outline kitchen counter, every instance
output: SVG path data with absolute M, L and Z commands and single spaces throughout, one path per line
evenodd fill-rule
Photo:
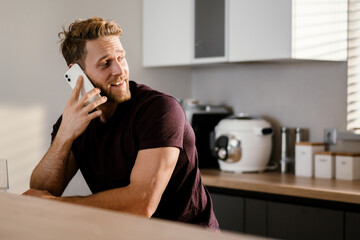
M 0 192 L 0 239 L 41 239 L 133 239 L 154 239 L 158 240 L 165 239 L 204 239 L 208 240 L 221 238 L 225 240 L 238 239 L 265 239 L 260 237 L 255 237 L 243 234 L 234 234 L 223 231 L 218 233 L 195 226 L 156 219 L 149 220 L 141 217 L 118 212 L 60 202 L 52 200 L 48 200 L 27 196 L 21 196 L 4 192 Z
M 335 180 L 298 177 L 293 174 L 283 174 L 274 172 L 254 173 L 232 173 L 215 170 L 207 170 L 201 169 L 203 182 L 208 188 L 212 196 L 216 216 L 222 229 L 247 233 L 279 239 L 360 239 L 360 181 Z
M 238 190 L 253 191 L 263 193 L 283 195 L 287 196 L 309 198 L 313 199 L 334 201 L 355 204 L 360 204 L 360 181 L 335 180 L 298 177 L 292 174 L 283 174 L 271 172 L 259 173 L 237 173 L 223 172 L 219 170 L 207 169 L 201 169 L 203 183 L 207 186 Z

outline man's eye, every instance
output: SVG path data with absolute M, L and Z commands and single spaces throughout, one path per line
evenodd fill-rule
M 99 65 L 104 66 L 108 66 L 109 65 L 109 61 L 104 61 L 106 62 L 103 62 Z

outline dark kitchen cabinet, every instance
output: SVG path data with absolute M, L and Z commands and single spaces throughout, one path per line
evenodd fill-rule
M 214 211 L 219 223 L 221 229 L 235 231 L 240 232 L 244 232 L 244 199 L 240 197 L 235 196 L 227 195 L 213 193 L 211 194 L 212 198 L 214 207 Z
M 346 212 L 345 213 L 345 240 L 359 240 L 360 238 L 360 213 Z
M 251 234 L 265 236 L 267 236 L 267 202 L 263 200 L 245 198 L 245 232 Z
M 228 230 L 280 239 L 327 239 L 345 240 L 360 239 L 360 206 L 322 200 L 318 200 L 252 192 L 248 191 L 239 191 L 214 187 L 209 187 L 210 192 L 213 199 L 214 211 L 218 219 L 221 230 Z
M 339 240 L 343 239 L 343 212 L 338 210 L 327 209 L 289 204 L 273 202 L 268 202 L 268 236 L 271 237 L 283 239 L 325 239 L 329 240 L 332 239 Z
M 221 229 L 226 230 L 249 233 L 249 234 L 267 236 L 267 222 L 266 218 L 267 214 L 267 202 L 262 200 L 253 199 L 247 198 L 245 199 L 241 197 L 223 194 L 211 193 L 214 206 L 214 211 L 219 223 Z

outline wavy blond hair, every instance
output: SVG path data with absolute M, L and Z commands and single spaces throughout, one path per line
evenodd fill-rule
M 85 65 L 86 51 L 85 46 L 87 40 L 94 40 L 106 36 L 121 36 L 122 30 L 118 24 L 113 21 L 106 20 L 100 17 L 93 17 L 86 20 L 79 19 L 69 25 L 68 29 L 67 31 L 63 25 L 63 31 L 58 34 L 61 44 L 60 49 L 68 66 L 72 63 L 78 63 L 85 70 Z

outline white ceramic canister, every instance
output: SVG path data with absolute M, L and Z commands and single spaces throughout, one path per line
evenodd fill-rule
M 315 178 L 322 178 L 331 179 L 335 177 L 335 159 L 336 153 L 334 152 L 318 152 L 316 153 L 315 154 Z
M 314 175 L 314 157 L 315 153 L 319 152 L 323 152 L 325 148 L 325 144 L 324 143 L 304 142 L 298 142 L 295 146 L 295 175 L 298 176 L 309 177 L 313 177 Z
M 336 156 L 336 173 L 335 175 L 336 179 L 351 180 L 359 180 L 360 178 L 360 153 L 337 153 Z

